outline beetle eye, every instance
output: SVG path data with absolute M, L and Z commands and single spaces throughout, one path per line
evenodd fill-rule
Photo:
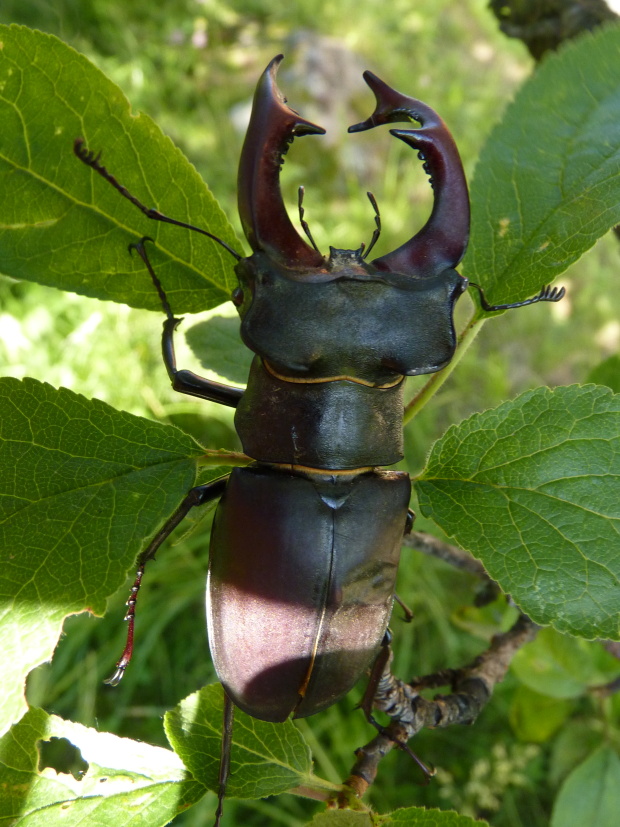
M 244 293 L 242 287 L 236 287 L 233 291 L 231 295 L 231 299 L 233 303 L 236 307 L 240 307 L 243 303 L 244 299 Z

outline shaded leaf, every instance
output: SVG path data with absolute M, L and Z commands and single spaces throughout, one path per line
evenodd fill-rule
M 311 774 L 312 766 L 309 748 L 292 722 L 273 724 L 254 719 L 239 710 L 235 710 L 230 778 L 227 787 L 227 795 L 231 797 L 256 798 L 283 792 L 299 786 L 319 787 L 323 789 L 335 789 L 335 785 L 324 782 Z M 206 687 L 182 701 L 175 709 L 166 714 L 164 724 L 169 741 L 195 778 L 210 789 L 217 790 L 222 732 L 223 708 L 223 691 L 219 685 Z
M 318 814 L 308 823 L 308 827 L 392 827 L 392 825 L 402 827 L 484 827 L 488 827 L 487 822 L 482 820 L 475 820 L 452 811 L 445 811 L 415 807 L 396 810 L 391 814 L 382 815 L 349 811 L 342 811 L 332 810 Z
M 412 807 L 396 810 L 387 817 L 385 823 L 386 827 L 398 826 L 403 827 L 484 827 L 488 827 L 487 821 L 481 820 L 475 820 L 467 816 L 461 815 L 453 811 L 444 811 Z
M 617 69 L 620 64 L 620 26 L 609 26 L 584 35 L 548 57 L 522 87 L 483 147 L 471 186 L 472 212 L 472 237 L 464 267 L 468 276 L 484 285 L 491 303 L 521 300 L 537 292 L 575 261 L 620 219 L 620 94 Z
M 591 755 L 570 774 L 564 783 L 555 802 L 551 820 L 551 827 L 616 827 L 620 810 L 620 757 L 610 746 L 604 746 Z
M 478 414 L 451 428 L 433 447 L 426 470 L 416 484 L 422 511 L 482 561 L 492 578 L 537 622 L 580 636 L 618 638 L 620 629 L 620 398 L 605 388 L 594 385 L 534 390 L 483 414 Z
M 130 825 L 134 827 L 156 827 L 167 824 L 174 816 L 188 808 L 205 794 L 205 788 L 190 777 L 179 758 L 172 751 L 95 730 L 51 716 L 39 709 L 32 709 L 0 741 L 0 825 L 26 824 L 30 827 L 47 827 L 51 823 L 61 823 L 67 826 L 106 824 Z M 81 778 L 47 768 L 39 770 L 38 741 L 53 738 L 65 738 L 77 747 L 89 767 Z
M 208 318 L 192 326 L 186 333 L 186 340 L 194 353 L 200 361 L 204 375 L 217 381 L 231 382 L 237 385 L 246 386 L 251 363 L 254 355 L 242 342 L 240 334 L 240 322 L 237 313 L 227 308 L 211 312 Z
M 560 634 L 552 629 L 544 629 L 538 634 L 537 638 L 517 653 L 511 664 L 511 668 L 523 684 L 536 692 L 558 700 L 563 699 L 580 697 L 593 686 L 604 684 L 616 677 L 619 670 L 618 661 L 599 644 L 577 639 L 571 636 Z
M 510 723 L 513 731 L 520 740 L 532 743 L 543 743 L 551 738 L 565 722 L 573 709 L 573 704 L 566 700 L 562 701 L 534 691 L 525 686 L 520 686 L 513 697 L 510 709 Z
M 588 382 L 604 385 L 610 388 L 615 392 L 620 394 L 620 355 L 614 354 L 606 359 L 594 368 L 590 373 L 587 379 Z
M 0 639 L 0 719 L 5 726 L 20 718 L 24 711 L 23 682 L 30 669 L 51 657 L 66 615 L 86 610 L 102 615 L 108 597 L 120 587 L 143 544 L 160 527 L 194 483 L 200 446 L 179 430 L 118 411 L 97 400 L 89 400 L 65 389 L 58 390 L 32 379 L 21 381 L 5 378 L 0 380 Z
M 552 746 L 549 764 L 549 781 L 551 786 L 557 788 L 568 775 L 573 770 L 600 746 L 605 737 L 596 718 L 585 719 L 573 718 L 568 726 L 563 728 L 555 739 Z
M 374 827 L 383 823 L 381 816 L 374 816 L 369 813 L 357 812 L 350 810 L 329 810 L 315 815 L 312 820 L 308 822 L 307 827 Z
M 227 301 L 234 282 L 232 255 L 204 236 L 149 220 L 98 175 L 79 162 L 73 152 L 73 140 L 82 136 L 90 150 L 103 153 L 102 162 L 139 200 L 177 219 L 207 228 L 241 251 L 233 230 L 196 170 L 146 114 L 134 115 L 120 89 L 83 56 L 53 36 L 16 26 L 0 26 L 0 211 L 0 259 L 3 273 L 95 297 L 158 310 L 161 304 L 146 270 L 137 256 L 129 257 L 127 245 L 148 234 L 157 241 L 150 249 L 151 258 L 176 313 L 200 311 Z

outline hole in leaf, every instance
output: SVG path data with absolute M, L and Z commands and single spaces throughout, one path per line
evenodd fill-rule
M 47 741 L 40 741 L 38 745 L 39 751 L 39 772 L 46 768 L 51 768 L 58 773 L 71 774 L 76 780 L 80 780 L 88 771 L 89 765 L 83 758 L 79 749 L 65 738 L 52 737 Z

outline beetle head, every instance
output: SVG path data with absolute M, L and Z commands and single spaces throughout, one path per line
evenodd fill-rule
M 419 151 L 434 190 L 434 206 L 428 222 L 418 233 L 395 251 L 368 262 L 362 250 L 331 249 L 327 258 L 302 238 L 288 217 L 281 194 L 279 176 L 286 150 L 297 135 L 324 134 L 324 129 L 304 119 L 289 107 L 276 84 L 276 74 L 282 55 L 270 62 L 258 83 L 239 168 L 238 192 L 239 210 L 244 231 L 253 253 L 235 266 L 240 285 L 232 296 L 242 318 L 242 337 L 246 345 L 286 375 L 325 377 L 349 373 L 374 384 L 394 375 L 409 375 L 437 371 L 451 359 L 456 345 L 451 313 L 455 302 L 468 283 L 453 269 L 465 252 L 469 227 L 469 203 L 464 173 L 454 141 L 438 115 L 426 105 L 394 90 L 368 71 L 364 76 L 377 100 L 375 111 L 367 120 L 350 128 L 351 133 L 398 121 L 419 121 L 420 128 L 391 131 L 394 135 Z

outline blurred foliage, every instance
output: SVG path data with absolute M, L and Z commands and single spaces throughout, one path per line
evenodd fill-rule
M 378 254 L 395 246 L 424 220 L 432 201 L 426 178 L 404 147 L 386 135 L 361 136 L 353 148 L 345 126 L 365 117 L 372 103 L 360 76 L 364 67 L 437 107 L 455 135 L 469 176 L 485 137 L 511 95 L 534 65 L 522 45 L 502 38 L 483 0 L 396 0 L 380 6 L 370 0 L 269 0 L 169 0 L 165 3 L 110 0 L 2 0 L 0 23 L 19 23 L 54 33 L 92 59 L 125 91 L 135 110 L 147 111 L 192 160 L 236 226 L 236 167 L 255 79 L 271 57 L 281 51 L 288 56 L 278 79 L 292 105 L 330 130 L 320 149 L 310 140 L 297 143 L 284 168 L 283 187 L 288 204 L 295 205 L 297 185 L 306 184 L 306 216 L 319 246 L 354 246 L 370 237 L 374 220 L 364 192 L 372 189 L 380 205 L 384 229 Z M 160 719 L 164 711 L 214 677 L 208 658 L 203 607 L 207 549 L 204 533 L 196 532 L 158 557 L 141 592 L 137 653 L 129 673 L 117 689 L 101 686 L 123 648 L 125 629 L 121 621 L 130 583 L 118 593 L 105 618 L 69 617 L 53 662 L 33 672 L 28 685 L 29 702 L 87 725 L 157 744 L 165 744 Z M 527 741 L 523 715 L 541 715 L 533 689 L 525 698 L 517 676 L 510 675 L 474 728 L 424 732 L 415 740 L 416 753 L 441 768 L 434 783 L 422 788 L 411 761 L 395 750 L 384 762 L 368 800 L 380 812 L 412 804 L 449 807 L 489 820 L 495 827 L 542 827 L 549 823 L 551 806 L 559 785 L 595 745 L 618 735 L 619 700 L 585 693 L 571 700 L 564 724 Z M 160 320 L 157 315 L 4 279 L 0 283 L 0 370 L 15 377 L 30 375 L 156 419 L 185 422 L 207 446 L 236 445 L 229 412 L 209 403 L 181 400 L 171 392 L 159 355 Z M 412 471 L 422 467 L 432 441 L 452 423 L 536 385 L 578 382 L 620 346 L 617 240 L 606 238 L 562 279 L 569 296 L 559 305 L 533 307 L 502 319 L 502 329 L 488 323 L 433 406 L 416 418 L 415 429 L 407 434 L 406 459 Z M 482 609 L 472 609 L 477 583 L 441 563 L 406 552 L 397 590 L 415 612 L 412 624 L 395 619 L 396 673 L 405 678 L 464 663 L 482 650 L 494 630 L 508 627 L 514 611 L 501 600 Z M 360 690 L 300 727 L 313 747 L 317 773 L 336 782 L 348 774 L 354 749 L 373 735 L 355 706 Z M 319 805 L 290 796 L 246 804 L 228 800 L 223 825 L 302 824 Z M 215 798 L 210 795 L 174 823 L 196 827 L 212 817 Z M 191 367 L 190 351 L 179 348 L 179 364 Z

